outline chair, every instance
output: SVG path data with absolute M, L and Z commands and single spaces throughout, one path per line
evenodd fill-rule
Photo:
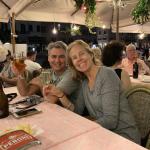
M 141 145 L 150 149 L 150 89 L 143 86 L 134 86 L 126 92 L 126 95 L 129 102 L 129 104 L 133 113 L 136 122 L 138 127 L 141 134 L 142 139 L 141 140 Z

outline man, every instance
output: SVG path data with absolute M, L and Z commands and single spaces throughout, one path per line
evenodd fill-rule
M 51 67 L 52 68 L 46 71 L 47 72 L 44 71 L 37 77 L 31 80 L 29 83 L 25 82 L 24 78 L 22 75 L 22 74 L 24 70 L 16 70 L 16 68 L 14 68 L 15 73 L 17 74 L 18 78 L 17 86 L 19 91 L 21 95 L 25 96 L 34 94 L 40 91 L 42 94 L 43 86 L 47 84 L 51 84 L 55 85 L 59 88 L 68 96 L 72 99 L 72 96 L 78 87 L 78 83 L 72 79 L 72 73 L 70 69 L 68 69 L 66 59 L 66 51 L 67 47 L 66 44 L 61 41 L 58 41 L 54 43 L 50 43 L 48 46 L 48 60 Z M 49 95 L 49 99 L 51 103 L 56 103 L 57 99 L 58 100 L 56 96 Z
M 35 75 L 33 76 L 35 76 L 41 73 L 42 68 L 40 64 L 36 62 L 35 63 L 37 53 L 35 52 L 37 51 L 29 50 L 28 50 L 27 54 L 27 58 L 26 58 L 24 63 L 26 64 L 26 70 L 27 70 L 31 73 Z
M 139 73 L 140 73 L 144 72 L 141 70 L 143 70 L 146 72 L 144 73 L 150 75 L 150 68 L 146 65 L 144 61 L 139 58 L 138 57 L 138 56 L 135 45 L 131 44 L 129 44 L 126 48 L 126 53 L 127 57 L 122 60 L 122 62 L 121 66 L 127 71 L 129 75 L 132 75 L 133 73 L 133 65 L 136 61 L 138 63 L 139 67 Z

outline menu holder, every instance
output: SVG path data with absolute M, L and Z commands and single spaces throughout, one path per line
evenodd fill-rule
M 25 150 L 31 147 L 36 145 L 40 145 L 41 143 L 37 138 L 28 133 L 23 130 L 14 130 L 16 131 L 11 131 L 4 134 L 0 136 L 0 150 Z

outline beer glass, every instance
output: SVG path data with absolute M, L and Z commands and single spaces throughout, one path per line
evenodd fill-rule
M 18 70 L 23 70 L 24 69 L 26 65 L 24 63 L 25 57 L 24 59 L 23 53 L 17 53 L 19 54 L 15 54 L 13 61 L 13 63 Z

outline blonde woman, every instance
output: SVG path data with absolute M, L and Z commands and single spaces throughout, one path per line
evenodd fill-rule
M 92 50 L 94 54 L 95 60 L 96 58 L 98 62 L 99 60 L 100 66 L 102 64 L 101 61 L 101 53 L 102 55 L 101 49 L 97 47 L 98 48 L 92 48 Z
M 123 96 L 121 88 L 120 81 L 115 72 L 110 68 L 105 67 L 97 65 L 95 61 L 95 56 L 94 58 L 93 53 L 88 44 L 81 40 L 77 40 L 69 45 L 68 50 L 68 62 L 70 66 L 74 71 L 74 78 L 81 81 L 81 88 L 75 106 L 68 100 L 63 92 L 57 88 L 51 86 L 45 90 L 45 94 L 50 94 L 58 96 L 61 103 L 67 108 L 73 110 L 78 114 L 82 115 L 84 108 L 86 107 L 90 115 L 94 120 L 96 122 L 105 128 L 110 130 L 116 133 L 137 143 L 140 143 L 140 136 L 133 117 L 128 105 L 127 99 Z

